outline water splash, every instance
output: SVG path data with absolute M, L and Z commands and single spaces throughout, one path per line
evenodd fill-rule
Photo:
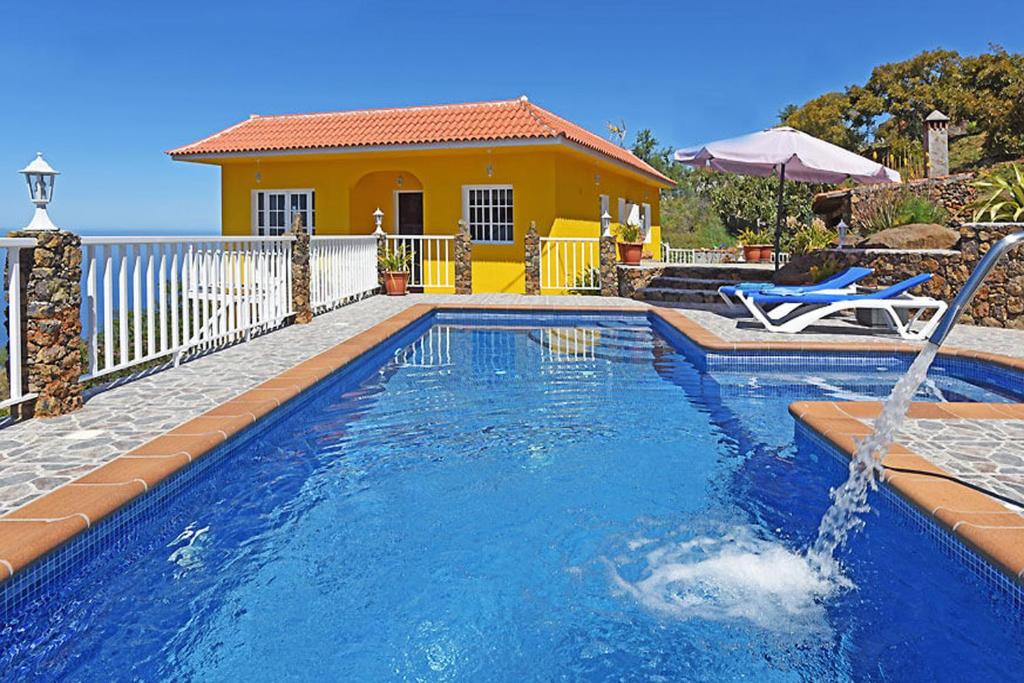
M 787 548 L 781 543 L 759 537 L 753 528 L 737 527 L 726 532 L 699 536 L 680 542 L 659 545 L 644 551 L 640 577 L 633 581 L 623 577 L 620 567 L 609 562 L 612 581 L 621 592 L 652 612 L 671 619 L 697 618 L 710 621 L 746 621 L 773 632 L 818 633 L 829 628 L 824 603 L 825 599 L 850 586 L 848 582 L 819 574 L 804 556 Z M 639 550 L 637 544 L 629 543 L 630 551 Z M 640 545 L 650 547 L 651 542 L 644 538 Z M 629 563 L 629 558 L 618 558 L 620 563 Z
M 867 498 L 869 490 L 877 490 L 877 481 L 883 470 L 881 460 L 904 421 L 911 402 L 924 380 L 938 350 L 938 345 L 928 343 L 917 356 L 906 374 L 898 381 L 875 422 L 873 432 L 860 442 L 850 462 L 848 479 L 841 485 L 831 491 L 833 503 L 825 513 L 819 525 L 818 536 L 807 552 L 807 558 L 819 573 L 825 576 L 836 575 L 838 571 L 834 557 L 835 550 L 843 545 L 851 533 L 864 525 L 860 515 L 868 510 Z

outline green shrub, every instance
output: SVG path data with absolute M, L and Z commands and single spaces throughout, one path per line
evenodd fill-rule
M 947 218 L 946 210 L 928 199 L 905 190 L 883 192 L 867 201 L 864 205 L 861 232 L 867 236 L 883 230 L 913 223 L 944 223 Z
M 947 213 L 942 207 L 923 197 L 913 194 L 907 194 L 899 204 L 896 217 L 896 226 L 915 223 L 936 224 L 944 224 L 947 218 Z
M 974 221 L 987 220 L 991 222 L 1012 222 L 1024 219 L 1024 172 L 1014 163 L 1009 170 L 989 171 L 972 184 L 980 191 L 974 205 Z
M 785 247 L 790 253 L 800 255 L 827 248 L 839 237 L 836 232 L 826 227 L 821 219 L 816 218 L 808 224 L 800 225 L 791 235 L 787 241 Z

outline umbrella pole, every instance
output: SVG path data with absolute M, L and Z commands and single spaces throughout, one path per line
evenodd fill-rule
M 774 270 L 777 272 L 780 266 L 780 257 L 781 239 L 784 210 L 784 198 L 783 191 L 785 179 L 785 162 L 780 166 L 777 208 L 777 215 L 773 253 L 774 259 Z

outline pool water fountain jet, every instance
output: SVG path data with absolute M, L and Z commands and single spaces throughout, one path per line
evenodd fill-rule
M 833 503 L 825 513 L 819 525 L 818 536 L 807 552 L 807 559 L 820 574 L 831 576 L 838 575 L 833 553 L 863 522 L 858 515 L 869 509 L 867 502 L 868 491 L 876 489 L 878 479 L 883 471 L 881 460 L 904 421 L 912 401 L 945 339 L 991 270 L 1003 255 L 1024 241 L 1024 232 L 1018 232 L 1003 238 L 991 248 L 976 268 L 905 375 L 898 381 L 874 424 L 874 431 L 859 444 L 850 462 L 848 479 L 832 492 Z

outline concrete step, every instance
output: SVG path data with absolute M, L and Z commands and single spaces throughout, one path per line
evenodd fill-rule
M 635 298 L 648 302 L 697 303 L 708 304 L 723 302 L 715 289 L 686 289 L 647 287 L 636 292 Z
M 701 278 L 695 278 L 666 276 L 662 275 L 652 279 L 648 287 L 660 289 L 697 290 L 716 290 L 721 286 L 727 284 L 733 284 L 735 280 L 724 280 Z
M 664 267 L 662 277 L 711 280 L 715 281 L 721 284 L 727 284 L 735 282 L 770 281 L 774 272 L 772 266 L 731 266 L 669 265 Z

